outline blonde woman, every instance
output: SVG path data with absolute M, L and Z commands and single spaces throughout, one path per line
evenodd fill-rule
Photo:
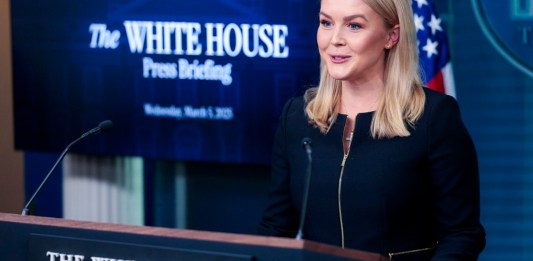
M 312 172 L 303 229 L 303 239 L 383 254 L 395 260 L 476 260 L 485 245 L 485 232 L 479 220 L 479 182 L 476 152 L 472 141 L 460 117 L 459 107 L 454 99 L 423 87 L 419 76 L 416 34 L 409 0 L 321 0 L 317 43 L 322 62 L 320 86 L 308 90 L 303 97 L 294 98 L 287 103 L 281 116 L 274 144 L 270 201 L 258 230 L 263 235 L 294 237 L 299 227 L 306 177 L 307 158 L 302 148 L 302 139 L 307 137 L 312 141 L 313 155 Z

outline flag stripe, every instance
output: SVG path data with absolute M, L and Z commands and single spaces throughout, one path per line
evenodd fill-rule
M 445 89 L 443 75 L 442 71 L 440 71 L 427 83 L 427 87 L 434 90 L 444 93 L 445 93 Z
M 456 97 L 455 85 L 453 71 L 452 62 L 450 61 L 442 70 L 444 82 L 445 89 L 445 93 L 454 97 Z

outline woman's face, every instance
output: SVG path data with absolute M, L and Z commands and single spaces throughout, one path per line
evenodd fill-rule
M 391 43 L 389 35 L 389 30 L 386 28 L 382 17 L 378 14 L 362 0 L 321 0 L 320 23 L 317 33 L 317 41 L 320 54 L 323 61 L 327 67 L 329 73 L 334 79 L 355 82 L 359 82 L 377 78 L 382 79 L 384 70 L 384 59 L 386 46 Z

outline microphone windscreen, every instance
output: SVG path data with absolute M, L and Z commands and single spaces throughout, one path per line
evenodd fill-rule
M 102 121 L 98 126 L 100 129 L 100 131 L 103 131 L 111 127 L 112 127 L 113 124 L 112 121 L 108 120 L 104 120 L 106 121 Z

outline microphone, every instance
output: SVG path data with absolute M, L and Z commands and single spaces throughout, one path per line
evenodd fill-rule
M 92 129 L 81 135 L 82 136 L 78 139 L 80 140 L 88 136 L 100 133 L 100 132 L 104 131 L 109 128 L 113 125 L 112 121 L 108 120 L 105 120 L 98 124 L 98 126 Z M 72 143 L 73 144 L 75 143 L 79 140 L 77 140 Z
M 24 207 L 22 211 L 21 215 L 24 216 L 28 215 L 29 211 L 29 207 L 33 200 L 56 168 L 59 163 L 63 159 L 70 147 L 85 138 L 99 133 L 111 127 L 114 124 L 109 120 L 105 120 L 98 124 L 98 126 L 88 131 L 83 134 L 78 138 L 70 143 L 63 151 L 60 156 L 39 186 L 32 196 L 28 201 Z
M 311 139 L 307 137 L 306 137 L 302 139 L 302 145 L 304 148 L 308 159 L 306 171 L 306 177 L 303 197 L 302 208 L 300 219 L 299 228 L 296 237 L 297 240 L 302 240 L 303 236 L 303 232 L 304 222 L 306 214 L 307 204 L 309 191 L 311 174 L 312 160 L 312 156 Z

